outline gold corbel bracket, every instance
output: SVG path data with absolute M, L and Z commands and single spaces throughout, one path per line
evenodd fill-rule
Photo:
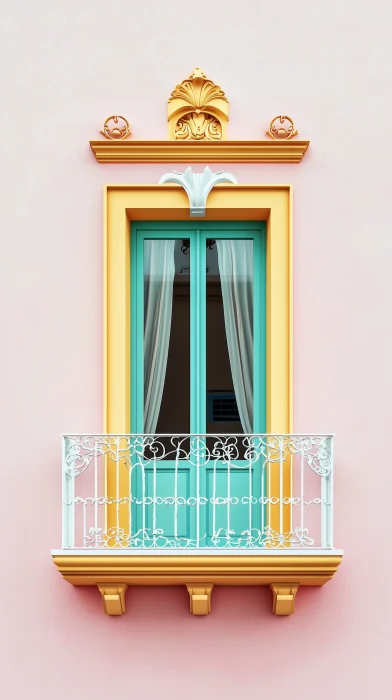
M 100 592 L 101 592 L 104 606 L 105 613 L 109 615 L 122 615 L 125 611 L 125 592 L 127 588 L 127 584 L 115 584 L 111 585 L 103 584 L 97 584 Z
M 208 615 L 211 611 L 211 595 L 213 584 L 186 584 L 190 598 L 190 612 L 194 615 Z
M 273 613 L 277 615 L 289 615 L 294 613 L 294 607 L 295 597 L 299 587 L 299 584 L 277 584 L 271 583 L 270 588 L 273 594 Z

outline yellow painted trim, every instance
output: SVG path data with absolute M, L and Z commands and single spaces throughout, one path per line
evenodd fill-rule
M 150 162 L 173 163 L 191 162 L 210 163 L 216 162 L 221 163 L 233 162 L 242 163 L 300 163 L 309 145 L 310 141 L 296 140 L 270 140 L 259 141 L 172 141 L 148 141 L 126 140 L 122 141 L 108 140 L 90 141 L 90 146 L 96 158 L 99 163 L 146 163 Z
M 290 432 L 293 433 L 293 398 L 294 394 L 293 379 L 294 375 L 293 364 L 293 346 L 294 342 L 293 329 L 293 318 L 294 310 L 292 289 L 293 291 L 293 187 L 291 187 L 289 194 L 290 199 L 289 220 L 289 225 L 290 229 L 289 234 L 289 282 L 288 280 L 289 289 L 289 370 L 290 395 L 291 399 L 289 405 L 289 420 Z
M 189 201 L 183 189 L 177 185 L 110 185 L 105 188 L 105 310 L 105 433 L 130 433 L 130 227 L 134 220 L 189 220 Z M 291 187 L 287 185 L 222 185 L 215 187 L 209 195 L 205 220 L 267 220 L 267 433 L 292 433 L 292 322 Z M 107 495 L 115 496 L 127 495 L 129 487 L 129 474 L 125 467 L 121 467 L 119 491 L 115 487 L 117 475 L 113 464 L 108 463 Z M 280 531 L 279 506 L 270 506 L 269 523 L 274 530 Z M 280 480 L 276 468 L 270 478 L 270 496 L 279 496 Z M 129 528 L 129 515 L 127 506 L 120 506 L 120 527 Z M 286 465 L 283 479 L 284 495 L 290 494 L 290 467 Z M 117 525 L 115 506 L 108 506 L 108 528 Z M 290 507 L 284 506 L 284 531 L 290 530 Z

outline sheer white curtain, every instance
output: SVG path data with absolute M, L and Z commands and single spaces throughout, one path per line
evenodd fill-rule
M 253 433 L 253 240 L 216 240 L 223 301 L 226 334 L 233 384 L 241 423 L 244 433 Z
M 144 341 L 144 433 L 155 433 L 158 420 L 164 386 L 167 364 L 172 316 L 173 284 L 175 269 L 174 252 L 175 240 L 146 240 L 144 244 L 144 308 L 145 318 Z

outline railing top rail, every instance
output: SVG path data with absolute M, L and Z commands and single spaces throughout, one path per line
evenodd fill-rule
M 135 433 L 84 433 L 68 432 L 61 435 L 63 438 L 82 437 L 164 437 L 238 437 L 279 437 L 283 436 L 288 437 L 320 437 L 331 438 L 335 437 L 335 433 L 318 432 L 320 433 L 234 433 L 189 433 Z

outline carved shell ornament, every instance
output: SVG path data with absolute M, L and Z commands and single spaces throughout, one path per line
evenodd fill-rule
M 228 100 L 222 89 L 207 77 L 200 69 L 196 68 L 190 77 L 177 86 L 171 94 L 168 103 L 169 137 L 176 140 L 221 140 L 225 138 L 226 124 L 228 120 Z
M 276 140 L 288 140 L 292 138 L 298 134 L 298 132 L 295 128 L 293 120 L 289 116 L 279 115 L 270 121 L 269 131 L 266 132 L 270 137 Z
M 108 139 L 113 140 L 121 140 L 126 138 L 131 134 L 130 125 L 128 121 L 125 117 L 117 115 L 112 115 L 105 120 L 104 124 L 103 129 L 100 133 Z

